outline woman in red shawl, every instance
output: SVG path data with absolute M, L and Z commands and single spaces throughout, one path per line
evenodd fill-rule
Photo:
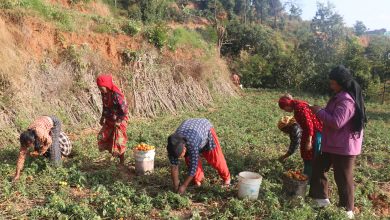
M 299 100 L 294 100 L 291 95 L 287 94 L 279 99 L 279 107 L 287 112 L 294 112 L 294 117 L 302 129 L 301 145 L 300 149 L 302 157 L 304 161 L 304 173 L 310 177 L 312 172 L 312 162 L 315 156 L 320 150 L 321 142 L 322 122 L 318 119 L 316 115 L 312 113 L 307 102 Z
M 106 150 L 110 152 L 114 157 L 120 157 L 120 165 L 124 165 L 124 154 L 126 150 L 127 134 L 126 132 L 128 116 L 127 118 L 128 111 L 128 107 L 125 98 L 123 94 L 120 90 L 113 82 L 111 75 L 102 75 L 97 78 L 97 85 L 102 95 L 103 109 L 102 116 L 99 124 L 103 126 L 98 136 L 98 142 L 99 150 L 102 151 Z

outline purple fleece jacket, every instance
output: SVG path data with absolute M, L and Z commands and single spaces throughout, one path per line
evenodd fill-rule
M 323 127 L 321 148 L 323 152 L 331 153 L 341 155 L 359 155 L 361 152 L 363 136 L 363 129 L 360 133 L 356 133 L 352 131 L 353 122 L 351 120 L 354 115 L 355 111 L 355 102 L 351 96 L 346 92 L 340 92 L 330 99 L 325 109 L 323 109 L 317 112 L 317 115 L 323 123 Z

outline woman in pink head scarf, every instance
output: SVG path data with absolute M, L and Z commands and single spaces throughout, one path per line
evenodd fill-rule
M 110 152 L 114 157 L 120 157 L 120 164 L 124 166 L 124 154 L 126 150 L 127 134 L 127 122 L 128 106 L 126 102 L 125 98 L 123 94 L 120 90 L 114 83 L 111 75 L 100 75 L 97 79 L 97 85 L 102 94 L 103 110 L 102 116 L 99 124 L 103 126 L 99 133 L 98 138 L 98 142 L 99 150 L 102 151 L 106 150 Z

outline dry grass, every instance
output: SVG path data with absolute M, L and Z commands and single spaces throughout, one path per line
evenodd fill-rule
M 97 125 L 101 109 L 101 96 L 95 84 L 95 77 L 102 72 L 109 72 L 113 74 L 116 82 L 126 95 L 133 117 L 153 117 L 167 113 L 173 114 L 186 109 L 194 110 L 207 107 L 217 96 L 233 96 L 237 94 L 229 78 L 229 72 L 226 64 L 213 53 L 199 48 L 189 48 L 176 51 L 167 51 L 161 52 L 145 42 L 142 43 L 123 35 L 113 36 L 106 34 L 94 34 L 82 35 L 72 32 L 66 33 L 39 19 L 21 14 L 16 10 L 0 11 L 0 80 L 0 143 L 10 142 L 15 143 L 19 132 L 27 127 L 33 118 L 39 115 L 57 115 L 64 123 L 65 127 L 78 128 L 82 129 Z M 120 51 L 125 49 L 135 51 L 140 54 L 138 59 L 129 64 L 123 64 L 120 55 Z
M 23 79 L 22 74 L 24 69 L 21 63 L 24 63 L 24 59 L 26 55 L 23 51 L 18 48 L 12 33 L 16 29 L 11 28 L 7 25 L 5 20 L 0 16 L 0 47 L 2 48 L 0 51 L 0 119 L 0 136 L 5 136 L 4 140 L 8 140 L 14 138 L 12 135 L 16 129 L 9 126 L 14 124 L 11 122 L 14 120 L 16 113 L 14 107 L 16 104 L 13 98 L 14 96 L 20 88 L 19 86 Z
M 110 16 L 111 14 L 109 7 L 105 4 L 103 3 L 99 0 L 89 1 L 91 2 L 85 2 L 81 1 L 75 4 L 71 4 L 70 1 L 66 0 L 49 0 L 48 3 L 55 5 L 60 6 L 66 9 L 70 9 L 70 8 L 86 14 L 94 14 L 106 17 Z
M 83 128 L 95 125 L 100 116 L 101 104 L 100 94 L 95 84 L 95 79 L 98 74 L 106 71 L 105 67 L 99 64 L 105 61 L 91 55 L 91 51 L 87 53 L 80 53 L 76 60 L 68 59 L 58 65 L 49 60 L 39 64 L 32 62 L 27 65 L 24 72 L 20 73 L 23 80 L 18 81 L 17 91 L 12 98 L 12 104 L 13 114 L 4 110 L 0 111 L 0 117 L 2 125 L 12 127 L 11 133 L 15 133 L 26 127 L 31 119 L 39 115 L 45 114 L 50 115 L 55 114 L 68 126 Z M 136 61 L 137 65 L 129 66 L 119 73 L 114 74 L 116 83 L 122 88 L 129 102 L 132 115 L 138 117 L 153 117 L 166 113 L 174 114 L 185 109 L 195 109 L 205 108 L 213 102 L 213 93 L 228 95 L 235 95 L 228 77 L 217 71 L 218 66 L 213 67 L 202 64 L 195 68 L 182 68 L 179 72 L 177 66 L 172 66 L 158 63 L 159 53 L 150 52 L 143 55 Z M 4 139 L 7 135 L 2 133 L 0 136 Z M 8 79 L 9 75 L 2 78 Z M 9 109 L 9 104 L 4 106 Z M 17 87 L 12 84 L 10 87 Z
M 194 110 L 204 108 L 212 103 L 214 98 L 213 92 L 220 95 L 232 96 L 236 95 L 229 78 L 229 75 L 225 64 L 216 62 L 212 63 L 206 63 L 198 59 L 177 59 L 173 60 L 166 57 L 162 57 L 157 53 L 152 50 L 140 56 L 139 58 L 126 68 L 130 74 L 132 79 L 128 81 L 130 95 L 129 99 L 133 115 L 143 117 L 153 117 L 165 113 L 175 114 L 179 111 L 186 109 L 190 109 Z M 159 59 L 165 59 L 163 63 L 159 63 Z
M 140 57 L 138 61 L 141 65 L 135 66 L 131 69 L 133 73 L 132 80 L 130 83 L 130 87 L 132 90 L 132 111 L 134 115 L 144 117 L 152 117 L 164 112 L 168 112 L 173 114 L 180 110 L 187 108 L 193 109 L 203 107 L 212 101 L 211 95 L 208 89 L 195 80 L 190 76 L 175 72 L 171 72 L 169 66 L 159 66 L 156 62 L 158 55 L 151 53 Z

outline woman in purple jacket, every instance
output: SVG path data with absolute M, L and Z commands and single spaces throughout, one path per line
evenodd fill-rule
M 338 66 L 332 70 L 329 76 L 330 82 L 330 87 L 334 94 L 324 109 L 314 105 L 311 109 L 323 122 L 322 153 L 318 156 L 313 165 L 313 171 L 310 190 L 310 195 L 317 203 L 321 208 L 330 204 L 328 197 L 328 183 L 326 173 L 333 164 L 334 176 L 338 188 L 339 200 L 339 206 L 346 208 L 347 214 L 349 218 L 353 218 L 354 202 L 354 189 L 353 172 L 356 156 L 360 154 L 362 145 L 364 127 L 367 122 L 364 103 L 360 86 L 352 77 L 349 70 L 343 66 Z

